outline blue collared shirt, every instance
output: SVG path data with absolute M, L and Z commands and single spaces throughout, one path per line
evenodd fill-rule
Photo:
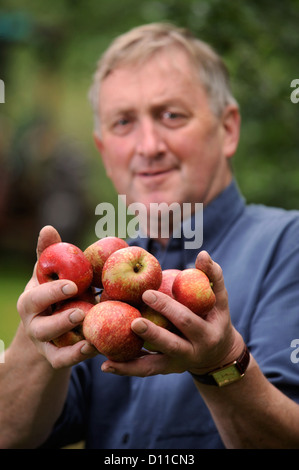
M 266 377 L 276 386 L 295 401 L 299 402 L 299 364 L 291 360 L 292 348 L 291 341 L 299 336 L 299 212 L 254 205 L 246 205 L 234 180 L 227 189 L 204 209 L 203 224 L 203 244 L 200 249 L 207 250 L 215 261 L 221 265 L 229 298 L 230 311 L 233 324 L 241 334 Z M 99 366 L 106 359 L 100 356 L 74 366 L 67 400 L 64 410 L 47 445 L 58 446 L 84 439 L 88 448 L 123 449 L 211 449 L 224 448 L 217 429 L 189 373 L 162 375 L 145 378 L 116 376 L 102 373 Z M 184 239 L 173 238 L 165 250 L 151 240 L 141 239 L 137 242 L 157 256 L 163 269 L 193 267 L 199 249 L 184 249 Z

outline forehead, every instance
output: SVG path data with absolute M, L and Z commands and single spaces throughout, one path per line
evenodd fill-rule
M 195 93 L 205 93 L 199 79 L 199 75 L 195 67 L 186 53 L 177 48 L 171 48 L 166 51 L 162 50 L 143 61 L 139 63 L 120 65 L 115 69 L 103 80 L 99 95 L 100 110 L 103 111 L 108 107 L 118 105 L 122 102 L 130 100 L 134 97 L 139 100 L 143 97 L 158 101 L 162 99 L 181 97 L 186 95 L 191 96 Z

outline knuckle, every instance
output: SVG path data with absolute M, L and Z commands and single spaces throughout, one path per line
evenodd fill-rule
M 193 317 L 194 313 L 190 311 L 190 310 L 186 308 L 187 309 L 181 309 L 181 311 L 177 321 L 177 327 L 181 330 L 189 330 L 193 325 Z
M 31 323 L 30 334 L 31 338 L 36 340 L 40 342 L 44 342 L 48 340 L 48 338 L 43 329 L 40 321 L 34 321 Z
M 19 297 L 17 303 L 17 310 L 22 317 L 22 315 L 23 314 L 25 307 L 24 308 L 25 297 L 25 292 L 23 292 Z
M 34 307 L 36 313 L 40 313 L 42 311 L 48 306 L 52 305 L 53 304 L 57 301 L 57 289 L 51 284 L 53 283 L 48 283 L 36 287 L 32 292 L 32 303 Z
M 221 278 L 223 275 L 223 271 L 221 267 L 218 263 L 215 263 L 215 269 L 217 278 Z
M 65 368 L 71 367 L 79 363 L 83 359 L 80 359 L 76 356 L 78 355 L 71 355 L 70 357 L 66 357 L 62 356 L 62 358 L 58 353 L 52 360 L 51 366 L 52 364 L 53 369 L 57 370 Z
M 156 370 L 152 367 L 148 367 L 142 374 L 142 377 L 150 377 L 155 375 L 156 374 Z
M 158 370 L 160 370 L 160 368 L 157 369 L 157 365 L 156 365 L 155 361 L 151 361 L 149 355 L 142 360 L 143 364 L 142 368 L 142 372 L 137 375 L 139 375 L 143 377 L 148 377 L 152 376 L 157 375 Z
M 62 368 L 63 366 L 61 359 L 59 357 L 56 357 L 52 358 L 52 359 L 50 363 L 51 365 L 54 370 L 58 370 Z
M 64 363 L 64 359 L 63 361 L 64 356 L 63 352 L 58 350 L 58 347 L 56 350 L 53 344 L 49 342 L 45 342 L 47 343 L 44 343 L 44 354 L 46 358 L 50 364 L 53 369 L 57 370 L 62 368 Z
M 180 352 L 180 344 L 178 340 L 174 339 L 172 341 L 168 343 L 167 347 L 167 351 L 170 357 L 171 356 L 178 356 Z
M 51 343 L 47 343 L 47 350 L 46 354 L 51 365 L 53 369 L 57 370 L 74 366 L 75 365 L 82 361 L 82 355 L 80 351 L 81 347 L 78 343 L 72 346 L 67 346 L 63 348 L 58 348 Z
M 29 291 L 26 298 L 25 307 L 25 312 L 36 314 L 41 313 L 46 310 L 52 305 L 61 300 L 62 296 L 61 291 L 55 283 L 55 281 L 36 286 Z

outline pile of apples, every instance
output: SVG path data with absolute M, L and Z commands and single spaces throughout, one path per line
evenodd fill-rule
M 131 324 L 135 318 L 143 317 L 166 329 L 175 331 L 174 325 L 164 316 L 143 302 L 142 295 L 148 289 L 158 290 L 170 296 L 200 316 L 204 316 L 215 305 L 215 296 L 210 282 L 205 273 L 195 267 L 183 270 L 173 269 L 162 270 L 160 263 L 150 252 L 138 246 L 129 246 L 126 241 L 117 237 L 106 237 L 93 243 L 83 251 L 72 243 L 62 242 L 51 244 L 42 253 L 37 264 L 36 274 L 40 284 L 60 279 L 72 280 L 77 286 L 78 290 L 75 297 L 52 306 L 52 314 L 58 314 L 68 309 L 78 308 L 87 313 L 81 325 L 53 340 L 57 348 L 72 345 L 83 339 L 87 340 L 102 354 L 115 361 L 128 361 L 138 356 L 143 348 L 154 351 L 152 346 L 143 342 L 141 338 L 132 331 Z

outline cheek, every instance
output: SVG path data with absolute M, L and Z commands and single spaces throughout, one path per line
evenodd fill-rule
M 197 128 L 185 133 L 181 139 L 176 142 L 177 156 L 178 154 L 180 159 L 190 171 L 204 171 L 206 167 L 208 168 L 213 165 L 213 161 L 218 158 L 220 154 L 219 139 L 215 129 L 206 129 Z
M 182 170 L 192 174 L 192 171 L 196 170 L 200 164 L 201 145 L 198 140 L 191 137 L 187 136 L 181 139 L 175 139 L 170 146 L 171 152 L 175 155 L 179 162 Z
M 130 153 L 125 142 L 121 142 L 117 139 L 107 139 L 104 142 L 104 150 L 102 154 L 103 161 L 108 175 L 109 177 L 113 177 L 114 174 L 124 170 L 128 168 L 130 159 L 129 157 Z M 110 149 L 106 153 L 105 149 Z
M 198 148 L 197 144 L 194 141 L 194 136 L 189 135 L 189 133 L 184 132 L 176 132 L 178 133 L 173 133 L 165 139 L 167 146 L 168 151 L 177 158 L 180 162 L 184 162 L 189 160 L 190 156 L 194 154 L 194 149 Z
M 130 178 L 130 160 L 127 155 L 123 146 L 115 145 L 110 145 L 109 149 L 109 153 L 106 153 L 104 160 L 105 170 L 106 168 L 106 174 L 113 184 L 117 193 L 122 194 L 126 194 L 131 185 Z
M 219 153 L 219 149 L 215 147 L 213 142 L 208 143 L 207 141 L 203 140 L 201 142 L 190 139 L 185 139 L 180 155 L 181 169 L 181 180 L 182 189 L 192 193 L 194 192 L 202 198 L 206 188 L 220 164 Z

